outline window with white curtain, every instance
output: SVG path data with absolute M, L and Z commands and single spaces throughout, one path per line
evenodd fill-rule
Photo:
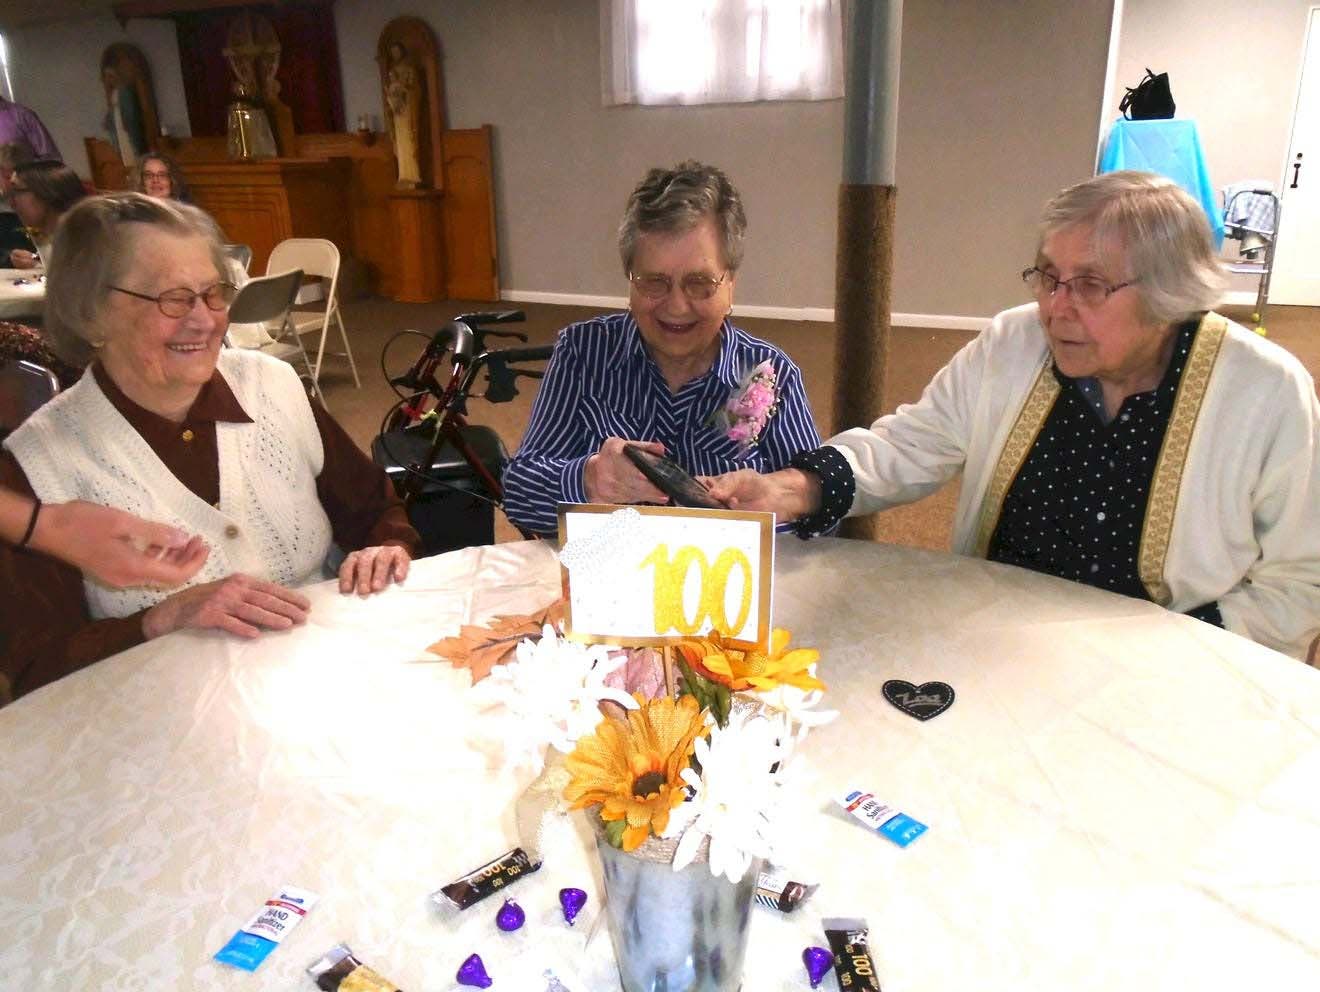
M 603 97 L 606 104 L 692 104 L 787 100 L 820 100 L 840 97 L 843 92 L 841 0 L 601 0 Z

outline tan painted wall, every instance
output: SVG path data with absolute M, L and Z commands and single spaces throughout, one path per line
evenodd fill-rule
M 743 304 L 832 308 L 836 201 L 842 138 L 842 102 L 679 108 L 608 108 L 601 106 L 597 0 L 446 0 L 338 0 L 336 7 L 349 117 L 381 111 L 370 54 L 379 29 L 394 15 L 417 12 L 434 24 L 444 52 L 450 127 L 494 123 L 503 284 L 506 289 L 619 296 L 625 291 L 612 240 L 626 194 L 648 166 L 694 156 L 723 166 L 743 192 L 749 216 L 749 247 L 737 294 Z M 1016 274 L 1034 251 L 1033 224 L 1042 201 L 1059 186 L 1091 174 L 1108 43 L 1110 0 L 1037 0 L 988 4 L 978 0 L 909 0 L 905 8 L 898 171 L 899 186 L 895 308 L 904 312 L 987 315 L 1023 299 Z

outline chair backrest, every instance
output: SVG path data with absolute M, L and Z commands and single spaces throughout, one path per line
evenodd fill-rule
M 303 270 L 296 269 L 288 272 L 252 279 L 239 290 L 229 308 L 230 322 L 243 323 L 260 323 L 282 317 L 291 307 L 303 277 Z
M 330 279 L 332 288 L 336 282 L 340 264 L 340 251 L 334 243 L 326 239 L 304 238 L 291 238 L 278 243 L 272 251 L 267 264 L 267 275 L 294 268 L 302 269 L 305 275 Z
M 249 245 L 237 243 L 228 243 L 224 245 L 225 254 L 235 261 L 246 272 L 250 271 L 253 254 Z
M 41 365 L 21 359 L 0 360 L 0 436 L 6 436 L 15 429 L 31 414 L 60 391 L 59 382 L 53 372 Z

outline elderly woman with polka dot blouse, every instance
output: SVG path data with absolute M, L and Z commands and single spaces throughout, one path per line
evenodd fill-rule
M 1211 311 L 1224 288 L 1206 217 L 1195 201 L 1169 180 L 1143 173 L 1117 171 L 1060 191 L 1045 207 L 1035 262 L 1022 275 L 1036 302 L 1001 313 L 934 378 L 919 401 L 794 457 L 791 468 L 763 476 L 746 470 L 713 479 L 712 494 L 742 509 L 767 509 L 796 520 L 802 536 L 823 532 L 844 515 L 866 514 L 918 499 L 963 472 L 953 536 L 954 551 L 1013 564 L 1155 602 L 1301 658 L 1320 629 L 1320 410 L 1313 381 L 1298 361 L 1278 347 Z

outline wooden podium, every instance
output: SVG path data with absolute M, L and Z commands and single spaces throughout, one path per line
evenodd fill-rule
M 394 299 L 401 302 L 430 302 L 446 298 L 445 232 L 442 206 L 445 193 L 431 189 L 397 189 L 388 195 L 396 251 L 397 271 Z
M 313 237 L 331 239 L 345 255 L 353 253 L 350 217 L 350 164 L 347 158 L 315 159 L 272 158 L 249 161 L 187 162 L 186 173 L 196 204 L 210 214 L 220 226 L 226 241 L 247 244 L 253 249 L 252 273 L 263 274 L 273 246 L 290 237 Z

